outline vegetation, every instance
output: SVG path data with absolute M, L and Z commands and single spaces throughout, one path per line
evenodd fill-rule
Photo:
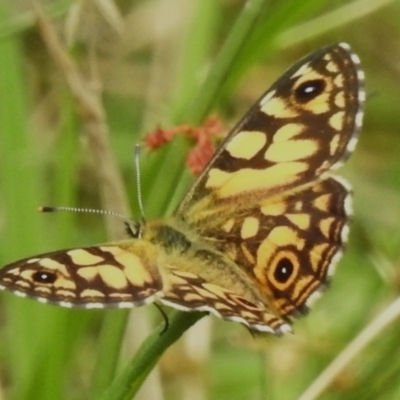
M 165 322 L 155 307 L 136 309 L 130 315 L 120 310 L 95 311 L 69 310 L 43 305 L 2 292 L 0 298 L 1 335 L 0 398 L 18 400 L 91 399 L 118 400 L 132 398 L 143 381 L 147 382 L 135 398 L 168 399 L 253 399 L 286 400 L 299 398 L 338 355 L 345 361 L 334 371 L 328 369 L 328 386 L 322 385 L 323 399 L 399 399 L 400 349 L 397 299 L 400 289 L 400 115 L 398 108 L 400 93 L 400 2 L 386 0 L 320 1 L 211 0 L 193 1 L 168 0 L 104 1 L 58 0 L 51 2 L 8 1 L 0 2 L 0 265 L 42 252 L 103 242 L 120 236 L 120 221 L 87 214 L 62 213 L 45 215 L 34 212 L 39 205 L 64 205 L 110 209 L 139 217 L 133 166 L 133 146 L 158 127 L 200 123 L 211 113 L 216 113 L 231 126 L 259 96 L 292 62 L 314 49 L 336 41 L 348 41 L 361 58 L 366 75 L 367 93 L 365 125 L 356 151 L 341 173 L 351 181 L 355 191 L 354 218 L 347 253 L 338 268 L 332 286 L 307 317 L 294 323 L 295 334 L 279 338 L 272 337 L 254 338 L 240 325 L 206 317 L 188 330 L 202 315 L 169 312 L 170 329 L 160 337 Z M 142 150 L 141 161 L 143 201 L 147 218 L 170 214 L 194 178 L 185 167 L 185 157 L 192 143 L 181 136 L 157 151 Z M 365 339 L 365 328 L 372 323 L 368 331 L 375 340 Z M 158 372 L 145 380 L 155 364 Z M 317 398 L 309 391 L 301 399 Z

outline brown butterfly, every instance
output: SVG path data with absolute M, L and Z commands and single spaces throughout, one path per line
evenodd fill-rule
M 339 43 L 320 49 L 297 62 L 263 95 L 228 135 L 172 216 L 139 225 L 128 240 L 83 248 L 58 251 L 14 262 L 0 270 L 0 288 L 13 291 L 17 295 L 67 307 L 97 308 L 138 306 L 156 301 L 180 310 L 190 311 L 195 310 L 208 311 L 222 318 L 244 324 L 252 330 L 280 334 L 290 331 L 289 318 L 305 314 L 309 305 L 326 286 L 342 253 L 347 237 L 351 202 L 349 186 L 344 180 L 329 175 L 329 171 L 339 166 L 355 148 L 363 114 L 362 108 L 365 97 L 363 85 L 364 78 L 359 59 L 347 44 Z

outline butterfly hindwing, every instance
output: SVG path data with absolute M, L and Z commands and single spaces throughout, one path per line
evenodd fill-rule
M 219 317 L 228 320 L 241 323 L 252 329 L 260 331 L 281 334 L 291 329 L 285 321 L 275 315 L 262 304 L 258 304 L 249 300 L 249 299 L 221 286 L 209 282 L 198 275 L 188 272 L 179 270 L 171 269 L 169 276 L 170 285 L 169 290 L 165 292 L 160 300 L 164 304 L 181 310 L 188 311 L 193 310 L 210 312 Z
M 250 278 L 255 280 L 263 293 L 268 297 L 271 308 L 284 317 L 297 316 L 305 313 L 312 300 L 327 286 L 347 240 L 348 226 L 348 218 L 351 213 L 351 198 L 347 184 L 342 180 L 330 177 L 281 197 L 261 202 L 257 206 L 239 212 L 230 218 L 219 229 L 215 228 L 201 232 L 204 238 L 246 271 Z

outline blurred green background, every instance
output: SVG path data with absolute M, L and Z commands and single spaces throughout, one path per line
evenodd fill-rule
M 127 0 L 55 1 L 39 2 L 85 78 L 101 88 L 112 150 L 124 178 L 133 216 L 138 217 L 133 161 L 133 146 L 155 128 L 184 123 L 198 123 L 214 111 L 231 127 L 262 92 L 296 60 L 314 49 L 338 41 L 348 42 L 359 55 L 366 75 L 367 95 L 365 122 L 357 150 L 340 173 L 351 181 L 355 194 L 353 223 L 348 247 L 331 287 L 307 317 L 294 323 L 295 334 L 279 338 L 254 339 L 242 326 L 207 317 L 184 334 L 184 338 L 165 355 L 146 389 L 136 398 L 167 399 L 255 399 L 282 400 L 297 399 L 327 365 L 375 318 L 399 295 L 400 280 L 400 2 L 379 0 L 337 1 L 306 0 L 254 1 L 228 0 Z M 35 211 L 39 205 L 64 205 L 104 208 L 100 200 L 96 164 L 82 128 L 82 119 L 75 98 L 71 95 L 65 77 L 50 56 L 37 27 L 30 1 L 6 0 L 0 3 L 0 265 L 42 252 L 109 241 L 102 218 L 86 214 L 40 214 Z M 79 399 L 99 398 L 98 367 L 110 361 L 101 352 L 108 341 L 99 339 L 105 314 L 120 315 L 121 311 L 88 311 L 59 309 L 0 293 L 0 399 Z M 394 322 L 346 367 L 322 395 L 322 399 L 400 399 L 400 323 Z M 143 201 L 147 217 L 161 216 L 172 211 L 194 177 L 183 168 L 190 141 L 180 138 L 159 150 L 141 152 Z M 140 341 L 162 317 L 150 306 L 146 312 L 133 310 L 124 341 L 119 369 L 134 355 Z

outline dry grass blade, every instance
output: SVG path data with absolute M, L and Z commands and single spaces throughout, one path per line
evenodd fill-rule
M 85 78 L 60 42 L 53 26 L 37 3 L 31 0 L 37 16 L 37 22 L 43 39 L 53 59 L 65 78 L 69 88 L 75 99 L 81 114 L 83 129 L 90 150 L 95 163 L 98 179 L 98 183 L 104 209 L 112 210 L 124 215 L 128 215 L 129 209 L 127 198 L 124 188 L 122 178 L 110 146 L 109 135 L 109 130 L 101 97 L 100 85 L 92 79 Z M 128 313 L 116 315 L 109 315 L 104 321 L 100 344 L 100 349 L 98 357 L 103 362 L 95 372 L 92 390 L 96 395 L 104 389 L 113 378 L 115 371 L 120 347 Z M 125 229 L 123 224 L 111 217 L 106 217 L 106 226 L 110 237 L 114 239 L 125 237 Z M 159 381 L 155 382 L 153 377 L 152 385 L 160 386 Z M 142 320 L 147 316 L 142 315 Z
M 400 315 L 400 297 L 398 297 L 369 324 L 334 360 L 313 382 L 298 399 L 301 400 L 313 400 L 318 398 L 321 394 L 334 380 L 354 358 L 370 344 L 388 325 L 396 320 Z
M 37 22 L 43 39 L 52 57 L 64 76 L 80 110 L 84 129 L 97 169 L 100 191 L 104 208 L 128 215 L 129 211 L 127 199 L 120 174 L 109 144 L 109 131 L 100 96 L 100 91 L 95 88 L 100 86 L 89 81 L 84 78 L 75 64 L 63 47 L 52 25 L 36 2 L 32 1 L 37 17 Z M 107 228 L 110 236 L 114 239 L 120 237 L 124 234 L 124 230 L 120 223 L 111 218 L 107 218 Z

